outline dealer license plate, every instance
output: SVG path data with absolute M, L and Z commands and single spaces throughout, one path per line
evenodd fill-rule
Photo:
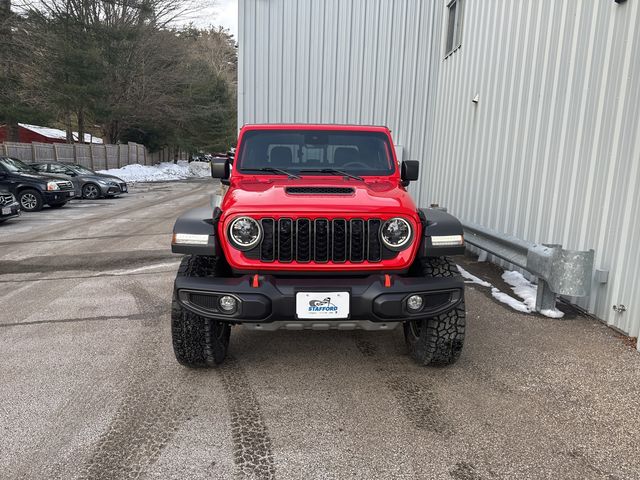
M 349 317 L 350 297 L 348 292 L 298 292 L 296 295 L 296 309 L 297 317 L 303 319 L 341 319 Z
M 12 213 L 12 211 L 10 207 L 5 207 L 3 208 L 2 209 L 2 215 L 8 215 Z

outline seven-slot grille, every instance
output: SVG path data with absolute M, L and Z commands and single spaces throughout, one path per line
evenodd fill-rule
M 311 262 L 324 263 L 329 262 L 342 263 L 349 262 L 358 263 L 366 261 L 375 262 L 396 257 L 397 253 L 383 247 L 378 234 L 383 222 L 379 219 L 333 219 L 319 218 L 315 219 L 301 218 L 296 219 L 286 218 L 275 219 L 264 218 L 260 220 L 263 231 L 262 242 L 253 250 L 246 252 L 247 256 L 266 262 L 287 262 L 296 261 L 302 263 Z
M 8 205 L 14 202 L 14 198 L 12 194 L 0 194 L 0 206 L 7 205 Z

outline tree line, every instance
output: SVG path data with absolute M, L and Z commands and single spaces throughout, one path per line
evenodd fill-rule
M 134 141 L 146 145 L 152 152 L 169 145 L 187 151 L 224 151 L 234 142 L 236 131 L 237 52 L 234 37 L 222 28 L 199 29 L 192 25 L 176 27 L 206 2 L 191 0 L 23 0 L 12 5 L 10 0 L 0 0 L 0 124 L 6 124 L 11 138 L 16 136 L 18 122 L 60 126 L 67 131 L 67 142 L 73 142 L 72 130 L 77 130 L 80 140 L 86 131 L 101 135 L 109 143 Z

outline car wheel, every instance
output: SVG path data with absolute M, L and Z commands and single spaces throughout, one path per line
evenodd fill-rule
M 221 322 L 197 315 L 187 310 L 178 302 L 175 290 L 172 302 L 171 321 L 172 339 L 175 356 L 179 363 L 187 367 L 196 368 L 211 367 L 223 362 L 227 354 L 230 337 L 230 325 L 225 322 Z M 189 256 L 183 259 L 178 271 L 178 277 L 184 276 L 203 277 L 215 275 L 215 257 Z
M 66 200 L 65 202 L 54 203 L 50 203 L 49 206 L 52 208 L 60 208 L 66 205 L 67 204 Z
M 30 189 L 26 189 L 21 191 L 18 195 L 18 200 L 23 211 L 32 212 L 41 210 L 43 206 L 43 199 L 41 194 L 36 190 Z
M 460 356 L 464 344 L 466 317 L 464 296 L 456 308 L 432 318 L 405 321 L 404 326 L 405 340 L 410 353 L 416 362 L 422 365 L 447 365 L 455 363 Z M 454 262 L 445 257 L 425 258 L 422 270 L 424 275 L 431 278 L 448 277 L 454 277 L 460 275 Z
M 83 185 L 82 192 L 82 197 L 86 199 L 96 199 L 100 197 L 100 190 L 98 186 L 94 184 L 90 183 Z

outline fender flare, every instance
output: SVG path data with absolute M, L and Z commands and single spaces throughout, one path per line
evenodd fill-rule
M 461 255 L 465 254 L 465 246 L 463 241 L 460 245 L 433 246 L 432 237 L 451 236 L 463 236 L 464 232 L 461 222 L 457 218 L 443 210 L 432 208 L 422 208 L 417 210 L 423 227 L 423 232 L 420 245 L 418 252 L 418 257 L 435 257 Z
M 212 212 L 211 207 L 198 207 L 187 211 L 177 218 L 173 228 L 173 234 L 171 248 L 173 253 L 206 256 L 221 256 L 221 251 L 220 245 L 217 234 L 217 226 L 221 211 L 218 207 Z M 176 234 L 202 235 L 207 235 L 208 239 L 207 244 L 198 244 L 176 243 Z

